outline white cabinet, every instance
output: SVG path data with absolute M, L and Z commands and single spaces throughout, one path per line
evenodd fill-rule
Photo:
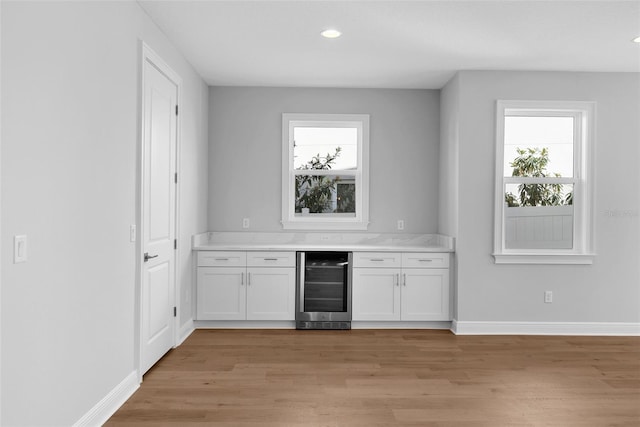
M 198 267 L 197 272 L 197 318 L 203 320 L 242 320 L 246 318 L 246 288 L 244 285 L 244 278 L 246 271 L 246 267 Z
M 295 320 L 295 268 L 279 267 L 247 267 L 247 281 L 246 320 Z
M 295 252 L 238 252 L 202 251 L 198 253 L 197 280 L 197 320 L 295 320 Z
M 354 253 L 353 286 L 353 320 L 374 321 L 445 321 L 450 320 L 449 297 L 449 253 Z
M 401 293 L 399 285 L 399 279 L 400 269 L 392 268 L 353 268 L 352 295 L 352 320 L 400 320 L 401 299 Z
M 451 320 L 449 306 L 449 273 L 448 269 L 429 269 L 403 268 L 401 292 L 401 320 L 414 321 L 446 321 Z

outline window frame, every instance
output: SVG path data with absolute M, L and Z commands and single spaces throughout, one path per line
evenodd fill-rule
M 282 113 L 282 214 L 281 221 L 283 229 L 302 230 L 367 230 L 369 223 L 369 114 L 316 114 Z M 354 127 L 358 129 L 357 170 L 294 170 L 293 129 L 300 126 L 313 127 Z M 295 175 L 333 175 L 353 177 L 355 181 L 356 195 L 356 211 L 354 216 L 335 213 L 313 214 L 303 216 L 295 214 Z
M 592 264 L 595 256 L 594 249 L 594 199 L 593 195 L 594 179 L 593 157 L 595 142 L 595 103 L 586 101 L 526 101 L 498 100 L 496 104 L 496 133 L 494 231 L 494 249 L 493 256 L 496 264 Z M 505 248 L 505 213 L 506 205 L 504 201 L 506 184 L 510 182 L 527 183 L 560 183 L 573 185 L 573 243 L 571 249 L 528 249 Z M 524 177 L 505 177 L 504 168 L 505 116 L 538 116 L 546 117 L 557 116 L 574 118 L 573 161 L 573 177 L 528 178 Z

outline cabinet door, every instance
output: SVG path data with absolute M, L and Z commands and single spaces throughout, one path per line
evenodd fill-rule
M 244 320 L 246 317 L 246 294 L 245 277 L 246 269 L 238 267 L 197 267 L 197 320 Z
M 447 269 L 404 269 L 402 273 L 402 310 L 401 319 L 409 321 L 445 321 L 450 320 L 449 305 L 449 273 Z
M 295 320 L 295 268 L 281 268 L 258 267 L 247 269 L 247 320 Z
M 400 269 L 390 268 L 353 268 L 352 296 L 352 320 L 359 320 L 384 321 L 391 320 L 400 320 L 400 288 L 399 283 Z

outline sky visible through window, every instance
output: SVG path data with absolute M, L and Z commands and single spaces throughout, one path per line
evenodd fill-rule
M 546 169 L 550 174 L 558 173 L 563 177 L 573 177 L 573 133 L 574 121 L 573 117 L 540 117 L 506 116 L 505 121 L 504 176 L 511 177 L 513 168 L 509 165 L 517 156 L 516 149 L 537 148 L 547 148 L 549 160 Z
M 338 146 L 342 150 L 331 166 L 331 170 L 351 170 L 357 168 L 357 128 L 303 127 L 294 127 L 294 169 L 300 169 L 311 160 L 313 156 L 319 155 L 324 158 L 327 154 L 334 155 Z

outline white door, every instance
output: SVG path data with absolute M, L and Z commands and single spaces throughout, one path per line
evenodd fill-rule
M 295 268 L 257 268 L 248 268 L 247 287 L 247 320 L 295 320 Z
M 197 320 L 246 320 L 246 269 L 243 267 L 198 267 L 197 272 Z
M 433 321 L 443 321 L 450 320 L 449 309 L 449 274 L 447 269 L 407 269 L 403 270 L 402 285 L 402 320 Z
M 141 372 L 144 373 L 174 346 L 175 264 L 174 241 L 175 237 L 176 187 L 175 181 L 176 165 L 177 128 L 176 110 L 178 86 L 152 63 L 147 57 L 144 62 L 143 95 L 143 166 L 142 247 L 145 254 L 142 265 L 141 320 L 142 325 Z
M 352 320 L 359 320 L 382 321 L 393 320 L 400 320 L 400 270 L 395 268 L 353 268 L 352 297 Z

